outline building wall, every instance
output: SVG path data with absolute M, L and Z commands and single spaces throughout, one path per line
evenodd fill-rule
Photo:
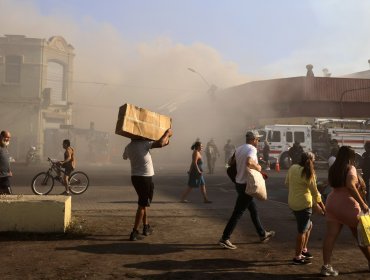
M 15 35 L 7 35 L 4 37 L 0 37 L 0 57 L 1 55 L 0 64 L 0 94 L 1 98 L 5 98 L 7 100 L 27 101 L 39 98 L 40 78 L 41 64 L 42 48 L 43 40 L 39 39 L 27 38 L 25 36 Z M 22 56 L 21 70 L 19 83 L 7 83 L 5 79 L 6 75 L 6 57 L 12 55 Z
M 73 47 L 70 45 L 60 36 L 52 37 L 48 40 L 34 38 L 30 38 L 20 35 L 6 35 L 0 38 L 0 129 L 9 130 L 12 134 L 12 142 L 10 147 L 10 151 L 13 157 L 17 160 L 24 160 L 27 151 L 31 145 L 37 146 L 42 156 L 44 153 L 45 142 L 52 140 L 45 138 L 51 133 L 46 133 L 47 130 L 52 128 L 58 130 L 60 124 L 71 124 L 72 118 L 72 112 L 68 101 L 71 93 L 71 85 L 73 74 Z M 19 82 L 7 82 L 7 69 L 13 69 L 7 64 L 9 56 L 21 56 L 20 75 Z M 64 98 L 63 102 L 50 102 L 53 98 L 53 89 L 47 89 L 48 83 L 51 78 L 55 81 L 59 79 L 58 83 L 62 85 Z M 50 62 L 58 63 L 62 66 L 63 74 L 58 77 L 50 77 Z M 52 143 L 51 147 L 59 148 L 60 144 Z

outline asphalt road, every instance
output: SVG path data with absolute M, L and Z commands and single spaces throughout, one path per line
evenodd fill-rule
M 132 208 L 136 201 L 136 194 L 131 185 L 130 174 L 130 169 L 127 161 L 121 164 L 111 165 L 85 165 L 79 166 L 79 170 L 85 171 L 89 175 L 90 181 L 90 186 L 86 193 L 78 196 L 73 196 L 73 209 L 78 210 L 115 209 L 121 209 Z M 155 188 L 155 193 L 154 202 L 157 208 L 173 208 L 178 202 L 182 192 L 186 189 L 187 177 L 187 165 L 173 164 L 160 165 L 160 163 L 155 165 L 156 174 L 154 178 Z M 206 186 L 209 197 L 214 203 L 208 207 L 215 208 L 231 208 L 235 199 L 235 191 L 233 185 L 227 176 L 223 166 L 217 166 L 215 174 L 205 174 Z M 13 171 L 12 186 L 14 194 L 32 194 L 30 183 L 35 174 L 42 171 L 46 171 L 48 167 L 47 164 L 26 166 L 22 164 L 12 164 Z M 270 200 L 282 203 L 287 203 L 287 189 L 284 184 L 284 180 L 286 175 L 286 171 L 277 172 L 273 170 L 268 172 L 269 178 L 267 182 L 268 196 Z M 195 189 L 188 197 L 193 207 L 196 206 L 202 208 L 207 206 L 202 203 L 202 199 L 199 191 Z M 59 194 L 63 191 L 63 187 L 57 182 L 51 194 Z M 319 179 L 326 177 L 327 171 L 323 170 L 317 170 Z
M 276 235 L 271 243 L 262 244 L 256 240 L 256 234 L 249 218 L 242 219 L 232 235 L 232 241 L 238 246 L 238 250 L 222 250 L 217 243 L 235 204 L 236 193 L 222 166 L 218 166 L 215 175 L 205 174 L 207 188 L 212 204 L 204 204 L 198 190 L 194 190 L 188 198 L 192 203 L 179 203 L 181 193 L 186 189 L 188 165 L 164 164 L 156 163 L 155 190 L 154 202 L 150 210 L 150 219 L 155 230 L 155 234 L 134 244 L 128 240 L 137 206 L 137 197 L 130 181 L 130 170 L 127 162 L 119 165 L 109 166 L 78 166 L 90 176 L 91 186 L 84 195 L 72 196 L 73 216 L 89 234 L 88 238 L 72 240 L 37 240 L 32 242 L 13 239 L 3 241 L 5 261 L 1 271 L 4 279 L 23 279 L 25 274 L 30 279 L 64 279 L 67 274 L 72 279 L 211 279 L 322 279 L 319 274 L 321 263 L 322 239 L 325 233 L 325 218 L 320 215 L 313 215 L 315 228 L 310 239 L 310 251 L 315 255 L 314 264 L 308 267 L 292 266 L 291 261 L 295 241 L 296 225 L 294 218 L 286 204 L 287 198 L 287 189 L 284 185 L 286 171 L 279 172 L 269 171 L 269 178 L 267 184 L 269 200 L 265 202 L 257 202 L 261 219 L 266 229 L 275 231 Z M 349 230 L 344 230 L 338 240 L 338 245 L 335 252 L 335 266 L 339 268 L 341 273 L 338 279 L 368 279 L 367 264 L 356 246 Z M 47 165 L 26 167 L 16 163 L 13 167 L 13 190 L 15 194 L 22 195 L 32 194 L 30 186 L 32 178 L 36 173 L 47 169 Z M 58 184 L 52 194 L 57 194 L 63 192 L 63 187 Z M 318 172 L 318 178 L 326 178 L 326 170 Z M 37 255 L 29 254 L 24 252 L 37 252 Z M 59 270 L 63 262 L 65 269 Z

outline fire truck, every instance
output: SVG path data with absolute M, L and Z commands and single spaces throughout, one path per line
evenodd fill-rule
M 262 151 L 264 140 L 267 140 L 270 145 L 270 162 L 273 164 L 279 162 L 281 168 L 286 169 L 291 165 L 291 160 L 288 152 L 295 142 L 299 142 L 304 151 L 308 151 L 313 152 L 316 156 L 316 162 L 323 163 L 327 162 L 331 152 L 332 143 L 336 140 L 339 146 L 346 145 L 350 146 L 356 151 L 356 164 L 359 165 L 361 161 L 361 156 L 364 152 L 364 144 L 370 140 L 370 120 L 336 119 L 315 118 L 313 124 L 299 125 L 286 125 L 282 124 L 268 125 L 261 129 L 258 129 L 259 133 L 264 136 L 260 139 L 259 148 Z

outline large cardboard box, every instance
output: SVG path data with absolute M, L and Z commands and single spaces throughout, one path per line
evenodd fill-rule
M 129 138 L 144 138 L 152 140 L 157 140 L 161 138 L 161 137 L 167 129 L 171 128 L 171 118 L 167 116 L 162 115 L 127 103 L 121 106 L 119 110 L 115 133 Z

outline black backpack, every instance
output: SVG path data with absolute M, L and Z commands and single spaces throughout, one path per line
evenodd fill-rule
M 233 183 L 236 183 L 235 179 L 237 174 L 236 162 L 235 157 L 235 152 L 232 157 L 229 160 L 229 166 L 226 171 L 227 173 L 227 174 Z

